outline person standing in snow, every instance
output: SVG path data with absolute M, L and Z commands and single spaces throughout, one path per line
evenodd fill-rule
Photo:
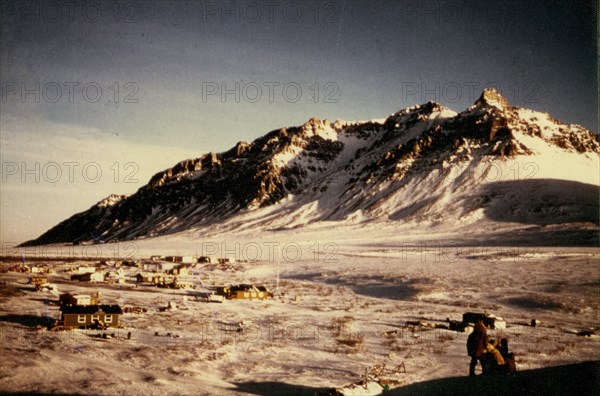
M 468 354 L 471 358 L 469 370 L 469 376 L 475 376 L 475 369 L 478 361 L 481 362 L 481 359 L 486 350 L 489 341 L 485 327 L 482 321 L 480 320 L 475 324 L 473 332 L 469 336 L 467 340 L 467 350 Z M 483 369 L 483 362 L 482 367 Z

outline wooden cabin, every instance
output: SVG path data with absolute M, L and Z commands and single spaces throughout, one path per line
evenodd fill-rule
M 263 286 L 255 287 L 257 286 L 246 284 L 240 284 L 238 285 L 232 285 L 228 287 L 224 286 L 219 286 L 216 290 L 216 294 L 221 295 L 228 299 L 266 299 L 272 297 L 272 293 L 271 293 Z
M 118 327 L 120 318 L 123 312 L 119 305 L 63 305 L 60 309 L 61 314 L 60 323 L 62 326 L 70 328 L 107 327 Z
M 141 272 L 143 273 L 138 273 L 136 276 L 136 281 L 139 283 L 151 283 L 156 285 L 159 284 L 164 283 L 165 278 L 164 274 L 151 273 Z
M 102 273 L 98 272 L 93 272 L 95 273 L 80 273 L 71 275 L 71 280 L 85 281 L 98 282 L 103 282 L 104 280 L 104 276 Z
M 48 280 L 46 276 L 41 276 L 31 275 L 29 279 L 29 284 L 31 284 L 37 287 L 42 285 L 48 283 Z

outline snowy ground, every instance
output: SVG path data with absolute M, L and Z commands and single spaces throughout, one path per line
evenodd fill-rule
M 279 271 L 279 298 L 263 301 L 230 300 L 222 304 L 198 302 L 190 292 L 139 286 L 91 285 L 69 281 L 66 274 L 50 275 L 50 281 L 58 285 L 60 291 L 102 292 L 103 302 L 148 308 L 148 312 L 123 314 L 124 328 L 113 330 L 116 337 L 108 340 L 93 337 L 98 331 L 47 332 L 34 327 L 58 316 L 57 297 L 49 292 L 36 292 L 27 284 L 27 274 L 2 273 L 0 291 L 0 392 L 20 392 L 104 394 L 269 394 L 282 394 L 293 391 L 312 395 L 315 389 L 337 387 L 359 379 L 367 368 L 384 364 L 391 368 L 404 363 L 407 373 L 400 376 L 405 385 L 438 378 L 467 375 L 469 359 L 466 355 L 466 334 L 445 330 L 403 326 L 408 321 L 425 321 L 442 324 L 448 319 L 459 320 L 465 311 L 488 311 L 505 318 L 509 327 L 492 335 L 508 337 L 520 370 L 600 359 L 600 336 L 576 336 L 580 330 L 600 328 L 598 314 L 600 307 L 600 250 L 596 248 L 484 248 L 480 247 L 442 248 L 436 245 L 372 246 L 365 245 L 321 246 L 315 256 L 316 246 L 306 242 L 298 255 L 288 251 L 287 258 L 235 264 L 229 270 L 213 266 L 200 269 L 196 279 L 206 287 L 242 282 L 264 284 L 274 291 Z M 170 301 L 176 301 L 180 309 L 159 312 Z M 535 318 L 542 323 L 534 328 L 528 324 Z M 73 264 L 52 263 L 58 268 Z M 244 332 L 236 331 L 243 320 Z M 273 389 L 260 385 L 277 384 Z

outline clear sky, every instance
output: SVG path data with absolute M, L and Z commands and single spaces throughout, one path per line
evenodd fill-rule
M 210 151 L 224 151 L 240 140 L 249 141 L 275 128 L 301 124 L 311 117 L 353 120 L 381 118 L 406 107 L 433 99 L 459 112 L 474 102 L 484 86 L 496 86 L 512 104 L 544 111 L 568 123 L 577 123 L 597 133 L 597 4 L 593 1 L 426 1 L 279 0 L 245 1 L 130 1 L 2 2 L 0 54 L 0 126 L 2 173 L 0 212 L 2 244 L 18 243 L 34 237 L 72 214 L 86 209 L 110 193 L 133 193 L 157 172 L 177 162 Z

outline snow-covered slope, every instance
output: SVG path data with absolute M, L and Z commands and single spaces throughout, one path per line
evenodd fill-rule
M 565 225 L 598 230 L 598 187 L 600 183 L 599 147 L 597 135 L 577 125 L 566 125 L 544 113 L 512 106 L 495 90 L 485 90 L 473 106 L 458 114 L 434 102 L 401 110 L 382 121 L 351 122 L 311 119 L 301 126 L 274 130 L 250 143 L 240 142 L 227 152 L 206 154 L 196 159 L 183 161 L 153 177 L 148 184 L 129 197 L 111 197 L 59 224 L 28 244 L 127 240 L 165 235 L 192 230 L 202 233 L 250 232 L 317 227 L 333 224 L 337 227 L 380 222 L 415 227 L 444 227 L 451 231 L 474 225 L 504 224 Z

